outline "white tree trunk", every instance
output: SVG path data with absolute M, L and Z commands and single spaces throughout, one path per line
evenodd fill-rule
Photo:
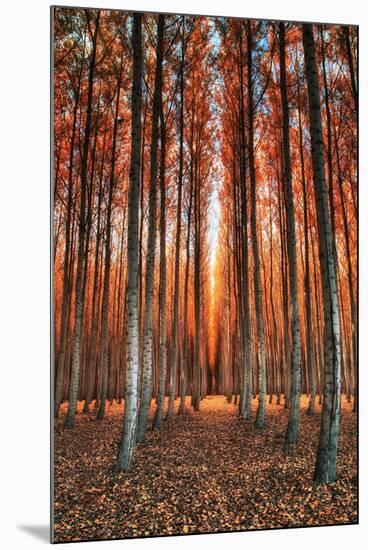
M 162 73 L 163 47 L 165 16 L 161 13 L 158 17 L 157 44 L 157 54 L 155 80 L 155 86 L 153 102 L 152 127 L 152 134 L 150 160 L 149 217 L 149 222 L 147 244 L 146 276 L 145 283 L 145 310 L 143 334 L 143 348 L 142 391 L 138 422 L 137 437 L 138 443 L 143 443 L 145 436 L 149 409 L 151 400 L 152 386 L 153 341 L 152 330 L 153 298 L 153 284 L 155 265 L 156 241 L 157 181 L 158 125 L 162 102 Z
M 336 464 L 339 430 L 341 382 L 340 339 L 339 317 L 335 259 L 333 249 L 333 238 L 330 219 L 325 171 L 320 101 L 319 76 L 316 62 L 313 32 L 313 26 L 309 24 L 303 24 L 303 41 L 308 91 L 314 187 L 317 219 L 320 267 L 322 281 L 325 337 L 324 338 L 324 361 L 325 365 L 324 380 L 324 394 L 321 427 L 314 477 L 316 483 L 328 483 L 336 480 Z
M 130 469 L 135 446 L 136 430 L 138 415 L 138 378 L 139 356 L 139 331 L 138 308 L 138 220 L 141 150 L 141 114 L 142 92 L 142 14 L 136 12 L 133 17 L 133 76 L 132 99 L 131 160 L 129 179 L 128 212 L 128 244 L 127 277 L 127 360 L 125 386 L 125 408 L 122 437 L 115 467 L 117 471 Z

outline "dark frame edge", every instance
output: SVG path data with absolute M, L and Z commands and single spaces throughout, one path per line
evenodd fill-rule
M 54 69 L 54 57 L 53 53 L 54 35 L 54 19 L 56 6 L 50 4 L 50 30 L 49 39 L 50 71 L 50 106 L 49 113 L 50 135 L 50 290 L 50 368 L 50 444 L 50 493 L 49 497 L 50 507 L 50 512 L 49 539 L 51 544 L 55 544 L 54 519 L 54 458 L 54 395 L 54 377 L 55 373 L 54 364 L 54 330 L 53 326 L 54 310 L 53 290 L 54 286 L 54 278 L 52 258 L 53 256 L 52 252 L 54 248 L 53 229 L 54 195 L 53 191 L 54 187 L 54 93 L 54 83 L 53 79 Z

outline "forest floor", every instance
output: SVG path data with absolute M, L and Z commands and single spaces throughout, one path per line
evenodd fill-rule
M 288 456 L 283 454 L 283 443 L 287 420 L 287 410 L 274 404 L 268 406 L 264 431 L 255 430 L 253 423 L 238 419 L 236 406 L 227 402 L 224 396 L 210 396 L 201 402 L 201 412 L 193 412 L 188 403 L 186 415 L 164 422 L 160 431 L 147 431 L 146 444 L 137 446 L 132 471 L 115 475 L 112 471 L 121 434 L 123 406 L 115 404 L 108 406 L 105 419 L 97 422 L 92 415 L 77 414 L 74 429 L 63 430 L 66 407 L 65 403 L 55 427 L 55 542 L 263 529 L 273 528 L 357 523 L 357 435 L 356 414 L 351 413 L 351 406 L 343 398 L 338 463 L 338 481 L 330 485 L 313 488 L 312 480 L 320 425 L 320 406 L 314 418 L 307 415 L 307 398 L 303 396 L 299 442 Z

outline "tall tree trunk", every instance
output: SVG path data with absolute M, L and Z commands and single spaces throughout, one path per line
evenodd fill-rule
M 83 412 L 89 412 L 89 406 L 91 401 L 94 388 L 94 383 L 96 375 L 96 353 L 98 326 L 99 296 L 99 275 L 101 228 L 101 207 L 103 191 L 103 176 L 105 155 L 106 133 L 105 128 L 102 150 L 102 157 L 99 175 L 99 187 L 97 203 L 97 216 L 96 239 L 95 248 L 94 271 L 92 297 L 91 320 L 91 333 L 90 342 L 87 359 L 87 368 L 88 368 L 86 384 L 86 394 Z
M 85 247 L 84 270 L 82 284 L 82 293 L 86 301 L 86 307 L 83 307 L 84 313 L 84 320 L 82 323 L 82 333 L 84 340 L 84 346 L 82 342 L 81 361 L 81 371 L 79 389 L 79 398 L 82 399 L 85 397 L 86 386 L 85 381 L 89 370 L 88 357 L 88 344 L 89 340 L 88 327 L 88 291 L 90 275 L 89 255 L 90 249 L 90 242 L 92 227 L 92 218 L 94 187 L 95 167 L 97 139 L 99 127 L 98 123 L 99 115 L 99 98 L 97 104 L 97 111 L 96 118 L 94 122 L 95 130 L 94 139 L 91 156 L 89 163 L 90 169 L 90 183 L 87 192 L 88 199 L 87 202 L 86 225 Z M 98 95 L 98 99 L 100 96 L 100 88 L 99 86 Z
M 196 135 L 196 146 L 194 162 L 194 224 L 195 228 L 194 237 L 194 287 L 195 331 L 194 354 L 194 378 L 193 405 L 194 410 L 198 412 L 200 408 L 201 394 L 202 360 L 201 362 L 201 195 L 201 190 L 199 174 L 199 160 L 198 143 L 199 139 Z
M 190 243 L 191 223 L 193 188 L 193 183 L 191 180 L 190 184 L 189 197 L 188 220 L 186 246 L 186 264 L 185 271 L 184 294 L 184 317 L 183 321 L 184 325 L 183 336 L 183 363 L 182 370 L 183 374 L 182 378 L 181 397 L 179 408 L 179 414 L 183 414 L 185 411 L 185 404 L 187 380 L 189 368 L 189 354 L 188 331 L 188 301 L 189 279 L 190 253 Z
M 289 451 L 290 446 L 297 442 L 299 433 L 301 380 L 301 351 L 298 294 L 297 265 L 295 223 L 290 148 L 289 125 L 289 111 L 287 94 L 285 52 L 285 25 L 281 22 L 279 26 L 280 61 L 280 80 L 282 111 L 282 129 L 284 181 L 286 199 L 285 204 L 287 232 L 287 247 L 289 267 L 289 285 L 290 289 L 289 298 L 290 315 L 292 342 L 291 353 L 291 384 L 290 409 L 284 447 L 285 452 Z
M 284 407 L 286 410 L 289 406 L 289 384 L 290 380 L 289 371 L 289 340 L 288 305 L 288 297 L 289 291 L 287 281 L 287 272 L 286 257 L 284 237 L 285 232 L 284 229 L 285 225 L 284 220 L 282 204 L 281 189 L 282 182 L 277 169 L 278 190 L 278 211 L 281 255 L 280 270 L 282 289 L 282 334 L 282 370 L 284 385 L 284 394 L 285 398 Z
M 192 182 L 190 188 L 190 194 L 188 214 L 187 241 L 186 239 L 186 264 L 185 271 L 184 294 L 184 317 L 183 324 L 184 322 L 183 341 L 183 357 L 182 376 L 181 397 L 179 409 L 179 414 L 185 413 L 185 403 L 187 390 L 190 360 L 190 355 L 189 351 L 190 343 L 188 340 L 188 311 L 189 289 L 189 278 L 190 256 L 190 243 L 191 221 L 193 190 Z
M 324 46 L 323 26 L 322 25 L 320 30 L 321 44 L 322 68 L 324 88 L 324 93 L 326 112 L 327 142 L 327 172 L 328 176 L 327 180 L 327 184 L 329 199 L 330 215 L 332 236 L 333 238 L 333 247 L 335 258 L 335 265 L 338 266 L 336 245 L 335 216 L 333 181 L 332 145 L 331 113 L 330 110 L 330 100 L 328 87 L 326 66 Z
M 110 278 L 111 256 L 111 220 L 112 206 L 115 183 L 115 173 L 116 155 L 117 135 L 119 124 L 119 109 L 121 85 L 123 69 L 123 62 L 124 56 L 122 51 L 121 56 L 121 61 L 117 85 L 117 92 L 113 131 L 113 136 L 111 158 L 111 169 L 106 218 L 105 253 L 105 263 L 102 310 L 102 330 L 101 347 L 102 369 L 102 381 L 101 400 L 97 416 L 98 421 L 104 418 L 106 403 L 108 383 L 109 359 L 109 320 L 110 298 Z
M 336 465 L 339 431 L 341 383 L 340 341 L 339 317 L 335 259 L 333 249 L 333 238 L 328 206 L 328 194 L 325 175 L 320 98 L 319 80 L 315 54 L 315 49 L 312 24 L 303 24 L 303 42 L 305 59 L 309 104 L 313 173 L 318 233 L 319 257 L 323 291 L 324 322 L 325 326 L 324 351 L 325 372 L 324 393 L 321 427 L 314 478 L 315 483 L 329 483 L 336 480 Z
M 254 117 L 252 67 L 253 63 L 252 58 L 252 32 L 251 23 L 248 19 L 247 24 L 247 52 L 248 84 L 248 130 L 249 134 L 248 138 L 249 160 L 250 191 L 251 207 L 250 220 L 254 267 L 254 288 L 256 311 L 256 319 L 257 339 L 259 366 L 259 398 L 255 426 L 260 429 L 264 427 L 266 403 L 266 376 L 265 353 L 265 346 L 263 324 L 262 297 L 262 293 L 260 281 L 260 265 L 257 233 L 256 200 L 256 180 L 254 154 Z
M 300 91 L 298 86 L 298 119 L 299 141 L 299 151 L 301 167 L 302 188 L 303 200 L 304 243 L 305 265 L 304 288 L 305 300 L 306 322 L 306 358 L 307 370 L 309 377 L 309 398 L 308 415 L 314 415 L 315 409 L 315 395 L 316 391 L 315 384 L 315 369 L 314 365 L 315 359 L 313 344 L 311 301 L 310 262 L 309 257 L 308 224 L 308 211 L 307 190 L 305 172 L 303 134 L 300 106 Z
M 167 334 L 166 311 L 166 204 L 165 181 L 166 143 L 166 135 L 165 122 L 162 107 L 161 109 L 161 135 L 160 139 L 161 143 L 160 183 L 160 271 L 159 294 L 159 381 L 157 399 L 157 406 L 152 428 L 156 429 L 160 427 L 163 416 L 166 387 L 167 367 Z
M 145 215 L 144 208 L 144 192 L 145 170 L 145 159 L 146 137 L 146 124 L 148 105 L 149 101 L 148 94 L 145 95 L 142 132 L 141 155 L 141 175 L 139 207 L 139 260 L 138 283 L 138 303 L 139 325 L 139 335 L 140 341 L 143 341 L 143 321 L 144 317 L 143 312 L 143 254 L 144 250 L 143 241 L 143 231 Z M 139 393 L 141 388 L 141 381 L 143 358 L 143 346 L 140 346 L 139 353 L 139 364 L 138 385 Z
M 65 373 L 65 362 L 67 339 L 68 325 L 67 321 L 70 290 L 71 290 L 69 277 L 71 245 L 70 240 L 71 223 L 73 202 L 73 178 L 74 156 L 75 139 L 80 92 L 82 74 L 83 70 L 83 62 L 81 62 L 78 78 L 78 82 L 75 94 L 75 102 L 73 112 L 72 133 L 71 131 L 70 145 L 68 175 L 68 188 L 67 209 L 65 225 L 65 245 L 63 271 L 63 287 L 61 313 L 61 322 L 60 351 L 58 359 L 54 405 L 54 416 L 58 416 L 60 405 L 64 395 Z
M 180 256 L 181 232 L 182 202 L 183 159 L 184 125 L 184 79 L 183 75 L 184 65 L 184 37 L 182 43 L 182 56 L 180 68 L 180 110 L 179 133 L 179 159 L 178 182 L 177 207 L 176 239 L 175 246 L 174 301 L 174 306 L 172 330 L 171 370 L 169 401 L 167 414 L 167 418 L 172 418 L 174 410 L 174 403 L 176 394 L 178 363 L 178 322 L 179 300 L 179 278 Z
M 270 210 L 269 215 L 270 239 L 270 276 L 269 297 L 271 309 L 272 319 L 272 343 L 274 358 L 273 362 L 274 364 L 274 370 L 275 386 L 277 394 L 277 404 L 280 405 L 281 393 L 281 389 L 276 381 L 277 377 L 276 368 L 277 361 L 276 359 L 277 353 L 276 349 L 277 345 L 277 326 L 275 312 L 273 293 L 274 292 L 273 287 L 273 226 L 272 221 L 271 198 L 271 187 L 269 193 L 270 204 L 269 209 Z
M 335 145 L 338 176 L 338 186 L 341 205 L 344 233 L 346 254 L 348 269 L 348 281 L 350 304 L 351 330 L 352 346 L 352 355 L 353 363 L 352 368 L 355 375 L 355 388 L 354 411 L 355 413 L 357 410 L 357 399 L 358 395 L 357 388 L 357 378 L 356 374 L 358 361 L 357 352 L 357 320 L 356 303 L 354 287 L 352 259 L 349 234 L 349 226 L 347 213 L 345 203 L 345 199 L 343 187 L 343 182 L 340 163 L 340 157 L 338 140 L 336 134 L 335 137 L 336 147 Z
M 240 415 L 248 419 L 251 419 L 252 390 L 251 377 L 252 377 L 250 332 L 249 326 L 250 322 L 249 315 L 249 286 L 248 243 L 248 208 L 246 178 L 246 143 L 245 122 L 244 99 L 243 57 L 243 41 L 241 32 L 239 40 L 240 72 L 240 138 L 241 145 L 240 166 L 241 207 L 242 237 L 242 288 L 243 310 L 242 327 L 243 339 L 242 392 L 240 399 L 239 407 Z
M 123 290 L 123 275 L 126 263 L 125 252 L 125 241 L 124 237 L 125 233 L 126 213 L 126 209 L 124 204 L 123 209 L 123 214 L 120 249 L 119 272 L 118 278 L 117 299 L 117 307 L 115 327 L 115 338 L 116 344 L 115 346 L 116 350 L 115 354 L 116 370 L 116 398 L 119 404 L 121 402 L 122 394 L 121 381 L 123 369 L 123 363 L 121 359 L 123 347 L 122 335 L 122 331 L 125 309 L 123 306 L 125 293 Z
M 92 50 L 89 68 L 87 106 L 85 132 L 81 164 L 81 189 L 80 210 L 78 234 L 78 246 L 77 265 L 75 295 L 75 308 L 72 359 L 72 366 L 69 395 L 68 409 L 65 424 L 65 428 L 73 428 L 78 397 L 81 355 L 82 327 L 84 302 L 83 287 L 83 272 L 85 257 L 86 215 L 86 201 L 89 142 L 91 127 L 93 88 L 93 84 L 95 65 L 100 16 L 100 11 L 98 10 L 95 22 L 95 27 L 92 39 Z M 89 13 L 86 9 L 86 17 L 90 17 Z
M 352 94 L 354 102 L 356 120 L 358 117 L 358 92 L 356 79 L 354 65 L 351 48 L 350 35 L 349 30 L 349 26 L 345 25 L 343 28 L 345 42 L 346 56 L 347 54 L 350 75 Z
M 164 40 L 164 34 L 165 16 L 161 13 L 158 17 L 157 32 L 157 47 L 155 81 L 155 85 L 153 103 L 152 126 L 152 136 L 150 158 L 149 215 L 149 222 L 147 244 L 146 275 L 145 280 L 145 304 L 143 338 L 143 357 L 142 380 L 142 390 L 137 432 L 137 442 L 142 443 L 145 438 L 149 408 L 151 400 L 152 388 L 152 375 L 153 347 L 152 326 L 153 304 L 153 282 L 155 266 L 156 239 L 157 181 L 158 125 L 162 101 L 162 71 Z
M 141 114 L 142 92 L 142 67 L 143 63 L 142 48 L 142 13 L 133 13 L 133 70 L 132 103 L 131 150 L 131 159 L 129 179 L 128 212 L 128 249 L 127 272 L 127 327 L 126 334 L 127 360 L 125 386 L 125 406 L 122 437 L 115 466 L 115 471 L 126 470 L 130 468 L 135 446 L 137 421 L 138 417 L 138 379 L 139 357 L 139 331 L 138 308 L 138 219 L 141 149 Z

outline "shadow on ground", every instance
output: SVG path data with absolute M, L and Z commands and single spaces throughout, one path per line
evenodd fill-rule
M 18 529 L 31 535 L 35 538 L 42 541 L 42 542 L 49 543 L 50 541 L 50 527 L 47 525 L 18 525 L 17 528 Z

